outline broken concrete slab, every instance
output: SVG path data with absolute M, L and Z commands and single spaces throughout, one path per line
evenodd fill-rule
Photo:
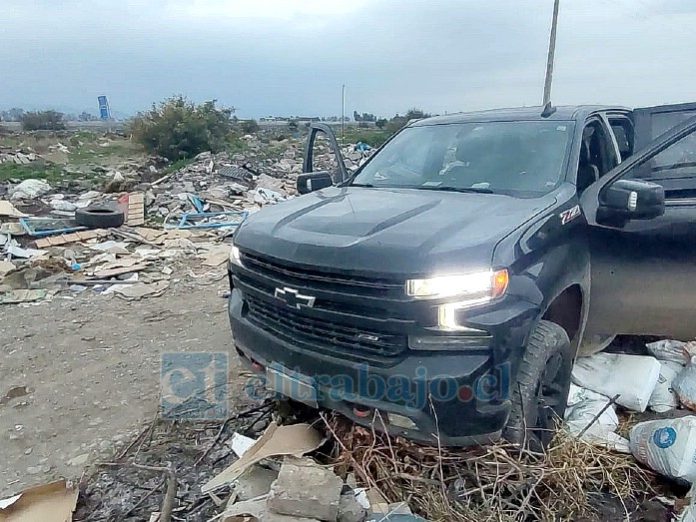
M 363 522 L 367 516 L 367 510 L 361 504 L 354 491 L 349 491 L 349 492 L 341 494 L 339 501 L 337 520 L 337 522 Z
M 169 281 L 165 280 L 150 283 L 138 283 L 131 285 L 120 285 L 112 291 L 119 296 L 128 300 L 135 300 L 147 297 L 156 297 L 163 294 L 165 290 L 169 287 Z
M 254 465 L 243 473 L 237 480 L 234 487 L 235 492 L 240 501 L 250 500 L 268 494 L 273 483 L 278 478 L 278 471 L 263 467 L 258 465 Z
M 343 483 L 342 479 L 335 475 L 332 470 L 321 466 L 311 459 L 307 458 L 301 459 L 288 457 L 284 462 L 280 470 L 278 478 L 271 487 L 267 501 L 268 510 L 279 514 L 311 518 L 332 522 L 336 522 Z
M 265 497 L 263 498 L 239 502 L 227 507 L 220 517 L 221 522 L 240 522 L 248 519 L 248 515 L 259 521 L 266 510 Z
M 206 266 L 216 267 L 226 262 L 229 258 L 231 247 L 232 246 L 225 244 L 221 245 L 216 245 L 212 247 L 206 252 L 201 256 L 205 260 L 201 263 Z

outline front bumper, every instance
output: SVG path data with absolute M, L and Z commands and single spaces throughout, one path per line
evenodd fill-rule
M 240 289 L 234 288 L 229 299 L 229 316 L 237 352 L 244 361 L 257 371 L 264 372 L 268 366 L 278 367 L 310 378 L 315 386 L 318 405 L 337 411 L 359 424 L 427 443 L 437 443 L 447 446 L 463 446 L 488 443 L 500 437 L 510 411 L 510 392 L 515 381 L 522 348 L 538 314 L 538 307 L 517 298 L 478 314 L 476 324 L 492 334 L 480 347 L 473 346 L 458 352 L 427 352 L 410 350 L 386 363 L 376 364 L 307 349 L 282 339 L 260 328 L 246 319 L 247 310 Z

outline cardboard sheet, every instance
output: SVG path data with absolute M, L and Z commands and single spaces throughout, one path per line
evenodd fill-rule
M 79 491 L 77 487 L 63 480 L 29 488 L 17 495 L 0 501 L 0 522 L 71 522 L 73 512 L 77 502 Z
M 289 455 L 300 457 L 316 449 L 322 444 L 323 440 L 319 432 L 306 423 L 283 426 L 279 426 L 273 421 L 262 436 L 244 453 L 242 457 L 209 481 L 200 490 L 205 493 L 232 482 L 240 476 L 248 467 L 268 457 Z

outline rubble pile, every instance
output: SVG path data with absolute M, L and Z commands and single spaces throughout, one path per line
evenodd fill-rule
M 33 162 L 40 158 L 36 153 L 31 151 L 17 150 L 10 150 L 0 149 L 0 164 L 5 163 L 12 163 L 20 165 L 25 165 Z
M 161 295 L 169 286 L 176 269 L 195 269 L 206 273 L 227 261 L 230 235 L 248 215 L 264 207 L 296 196 L 296 179 L 302 168 L 303 147 L 297 140 L 284 139 L 272 145 L 281 152 L 274 156 L 253 155 L 263 148 L 258 136 L 245 136 L 248 153 L 201 153 L 180 169 L 169 173 L 163 172 L 164 159 L 152 157 L 143 162 L 124 162 L 117 168 L 91 167 L 105 181 L 88 186 L 68 184 L 55 186 L 41 179 L 27 179 L 4 186 L 5 199 L 0 198 L 0 303 L 11 304 L 41 301 L 59 294 L 69 297 L 85 292 L 136 299 Z M 343 151 L 348 168 L 353 171 L 370 155 L 369 148 L 349 145 Z M 93 208 L 123 216 L 123 225 L 95 218 L 86 225 L 77 217 Z M 336 168 L 335 158 L 327 146 L 319 144 L 314 161 L 319 168 Z M 41 158 L 33 153 L 16 152 L 12 155 L 3 153 L 10 161 L 33 161 Z M 64 153 L 70 149 L 59 143 L 49 148 Z

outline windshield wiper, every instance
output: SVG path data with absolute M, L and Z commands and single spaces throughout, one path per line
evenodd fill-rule
M 450 186 L 424 187 L 422 186 L 417 188 L 423 190 L 445 191 L 452 192 L 471 193 L 494 194 L 494 191 L 488 188 L 478 187 L 454 187 Z
M 354 183 L 347 186 L 352 187 L 359 187 L 370 188 L 374 188 L 374 185 L 369 183 L 365 184 L 358 183 Z

